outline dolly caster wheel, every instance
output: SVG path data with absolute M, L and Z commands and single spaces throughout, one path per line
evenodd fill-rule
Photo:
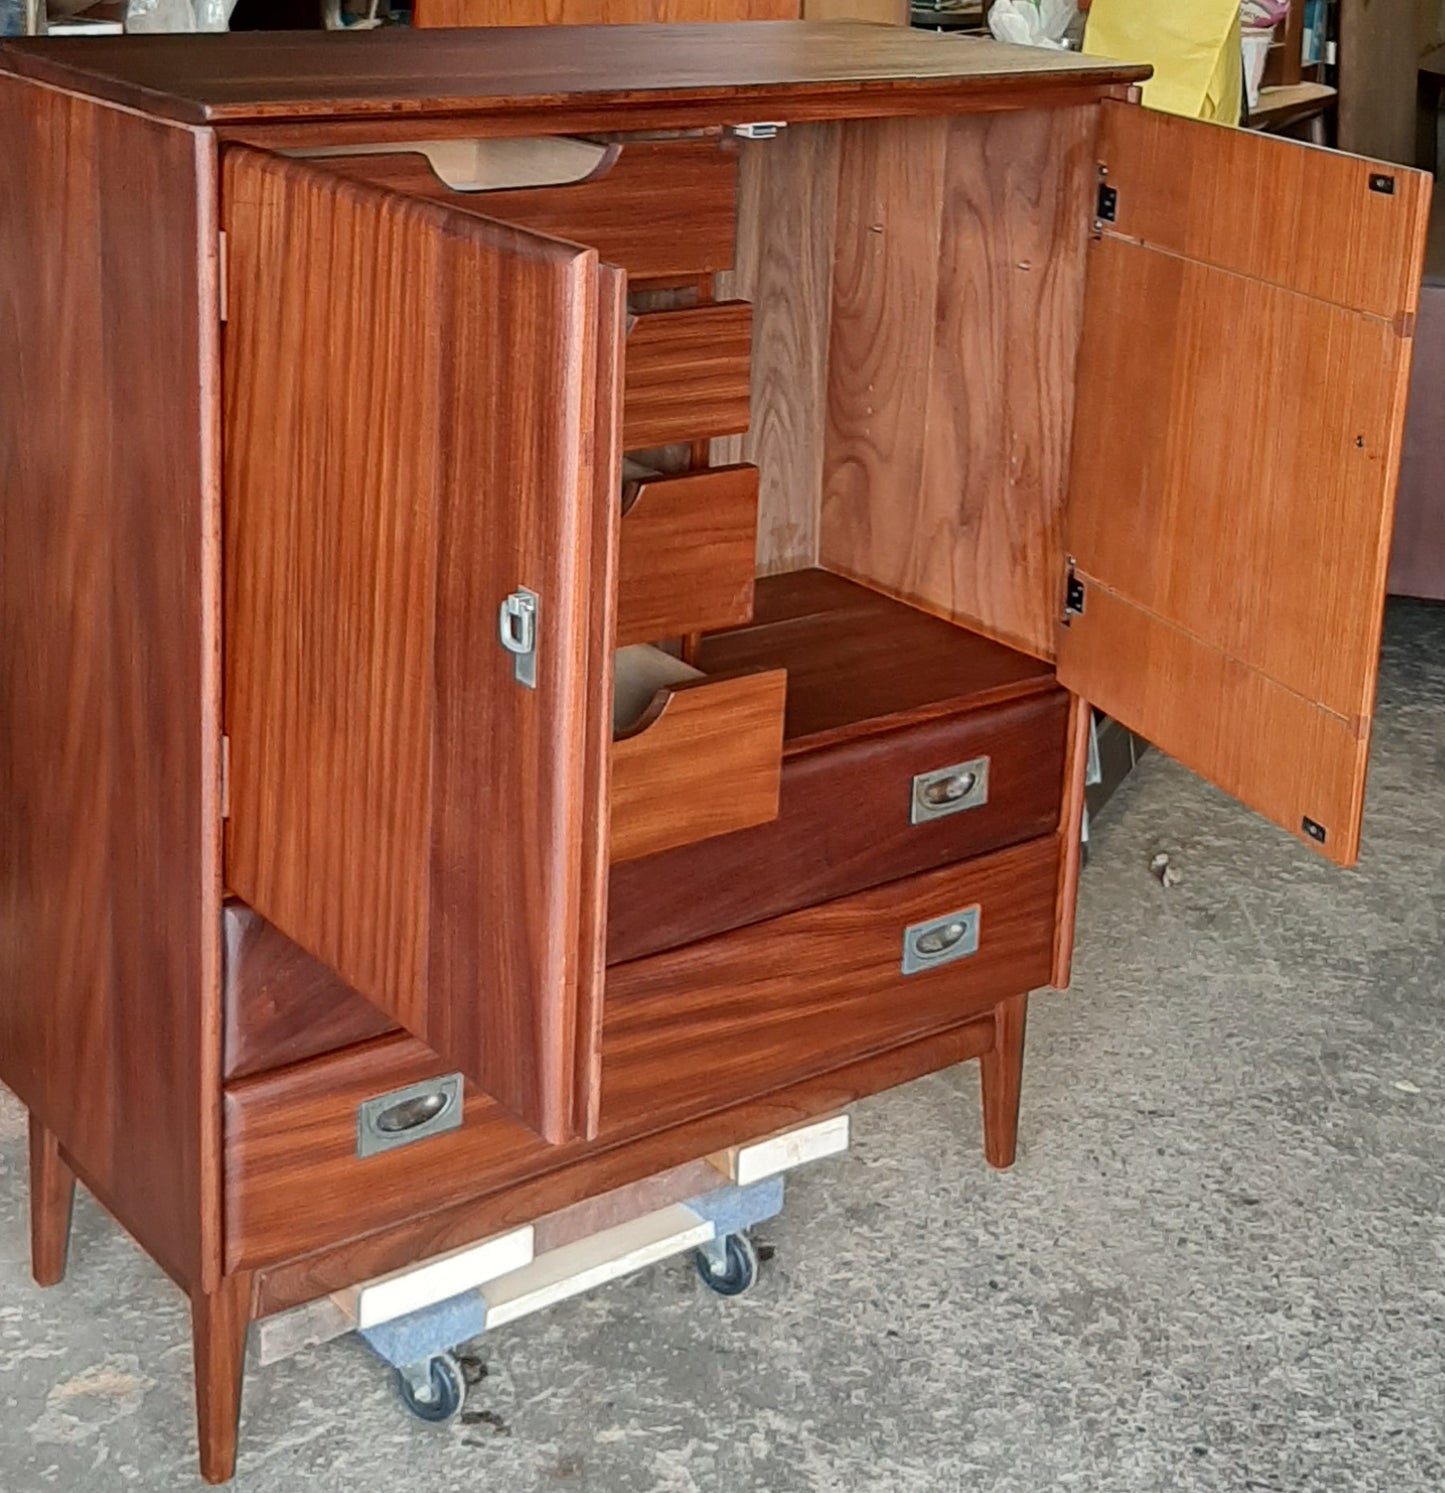
M 466 1396 L 466 1383 L 460 1366 L 451 1353 L 442 1353 L 434 1356 L 424 1364 L 396 1369 L 396 1386 L 399 1397 L 406 1408 L 417 1419 L 433 1424 L 443 1424 L 455 1418 L 461 1411 Z
M 733 1297 L 747 1293 L 756 1283 L 759 1271 L 759 1262 L 756 1248 L 747 1233 L 737 1231 L 700 1247 L 695 1254 L 695 1263 L 699 1275 L 708 1288 L 720 1296 Z

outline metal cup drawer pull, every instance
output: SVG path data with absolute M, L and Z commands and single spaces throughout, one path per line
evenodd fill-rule
M 462 1074 L 454 1073 L 363 1101 L 357 1112 L 357 1157 L 361 1159 L 459 1128 L 462 1122 Z
M 988 801 L 989 758 L 985 756 L 916 775 L 912 780 L 910 823 L 917 824 L 981 806 Z
M 976 905 L 942 916 L 910 925 L 904 929 L 902 952 L 902 974 L 911 975 L 965 958 L 978 951 L 980 930 L 980 907 Z

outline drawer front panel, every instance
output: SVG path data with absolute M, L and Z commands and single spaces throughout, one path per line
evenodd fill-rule
M 738 465 L 641 480 L 628 489 L 621 528 L 616 633 L 618 647 L 744 624 L 752 617 L 759 482 L 757 467 Z
M 767 824 L 612 867 L 607 958 L 611 964 L 627 961 L 1050 833 L 1060 823 L 1069 696 L 1060 690 L 1041 695 L 790 758 L 783 765 L 778 818 Z M 914 790 L 914 779 L 931 777 L 936 804 Z M 971 766 L 976 778 L 972 787 L 944 769 Z
M 267 1075 L 228 1084 L 225 1097 L 226 1257 L 230 1269 L 272 1263 L 388 1227 L 550 1171 L 683 1121 L 753 1100 L 981 1014 L 1001 998 L 1047 982 L 1051 951 L 1058 842 L 1054 837 L 611 971 L 604 1020 L 602 1129 L 596 1141 L 547 1145 L 468 1084 L 460 1128 L 360 1157 L 362 1107 L 384 1096 L 421 1097 L 413 1086 L 441 1085 L 449 1067 L 418 1040 L 399 1034 Z M 902 975 L 904 929 L 976 907 L 978 951 L 913 976 Z M 689 1159 L 659 1153 L 658 1166 Z
M 612 745 L 610 856 L 615 863 L 768 821 L 778 813 L 786 675 L 782 670 L 714 680 L 706 679 L 660 691 L 642 725 Z
M 626 373 L 623 412 L 623 450 L 633 451 L 745 432 L 750 424 L 751 305 L 735 301 L 679 310 L 638 314 L 627 337 L 625 348 Z
M 1052 837 L 886 886 L 608 970 L 603 1056 L 602 1115 L 603 1131 L 725 1106 L 742 1095 L 797 1081 L 843 1062 L 964 1020 L 1007 996 L 1048 984 L 1052 959 L 1059 841 Z M 925 960 L 918 973 L 903 973 L 909 955 Z M 969 943 L 977 946 L 959 958 L 954 951 Z M 932 947 L 941 923 L 943 948 Z
M 735 240 L 737 153 L 728 141 L 690 139 L 619 142 L 608 147 L 586 177 L 576 181 L 507 189 L 461 189 L 446 182 L 439 171 L 451 174 L 469 147 L 480 157 L 472 167 L 482 181 L 511 173 L 514 181 L 530 169 L 546 172 L 546 158 L 532 163 L 527 150 L 544 153 L 549 147 L 578 148 L 573 142 L 548 140 L 444 142 L 429 147 L 325 156 L 324 167 L 338 174 L 365 181 L 596 249 L 603 261 L 624 268 L 632 281 L 709 274 L 732 266 Z M 490 158 L 505 150 L 506 156 L 493 164 Z

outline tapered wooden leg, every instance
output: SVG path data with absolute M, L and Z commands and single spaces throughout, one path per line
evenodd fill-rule
M 1023 994 L 1004 1000 L 995 1009 L 995 1047 L 981 1058 L 981 1076 L 985 1155 L 989 1164 L 1000 1169 L 1011 1166 L 1015 1158 L 1025 1039 L 1027 995 Z
M 215 1294 L 196 1293 L 191 1299 L 200 1469 L 205 1482 L 219 1485 L 234 1475 L 246 1340 L 250 1314 L 251 1276 L 247 1274 L 224 1276 Z
M 65 1274 L 76 1178 L 61 1157 L 57 1138 L 32 1114 L 29 1118 L 31 1260 L 34 1279 L 42 1288 L 57 1284 Z

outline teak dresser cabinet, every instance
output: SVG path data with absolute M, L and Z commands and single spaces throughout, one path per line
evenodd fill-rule
M 34 1274 L 60 1279 L 79 1178 L 191 1298 L 203 1474 L 231 1475 L 247 1324 L 965 1059 L 981 1060 L 986 1157 L 1013 1157 L 1028 991 L 1068 983 L 1089 701 L 1343 865 L 1356 859 L 1396 475 L 1430 182 L 1421 173 L 1145 111 L 1132 100 L 1141 68 L 871 25 L 779 23 L 13 42 L 0 49 L 0 358 L 14 393 L 0 404 L 0 1077 L 30 1109 Z

